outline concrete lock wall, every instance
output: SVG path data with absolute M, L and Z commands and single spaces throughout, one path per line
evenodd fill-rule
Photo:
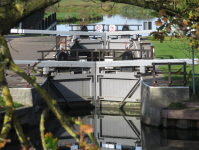
M 43 98 L 41 96 L 34 87 L 32 88 L 9 88 L 11 96 L 12 96 L 13 102 L 16 102 L 24 105 L 25 106 L 33 106 L 33 107 L 37 105 L 40 105 L 41 102 L 39 101 Z M 48 84 L 47 80 L 47 78 L 43 84 L 41 84 L 41 88 L 42 86 L 46 91 L 48 86 L 47 84 Z
M 182 86 L 164 87 L 154 87 L 147 85 L 142 79 L 141 82 L 141 121 L 146 124 L 154 126 L 158 126 L 162 125 L 162 109 L 166 107 L 172 102 L 181 102 L 189 98 L 189 88 L 187 85 L 186 87 Z

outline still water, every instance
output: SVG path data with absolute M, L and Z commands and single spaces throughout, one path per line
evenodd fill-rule
M 93 125 L 94 129 L 94 135 L 102 148 L 102 150 L 110 149 L 121 150 L 199 150 L 199 130 L 189 130 L 169 129 L 157 128 L 151 127 L 141 124 L 140 119 L 140 115 L 139 110 L 130 110 L 108 109 L 99 109 L 95 110 L 89 109 L 84 110 L 78 109 L 66 113 L 69 115 L 75 117 L 81 117 L 82 123 Z M 53 132 L 54 136 L 58 138 L 58 142 L 59 150 L 65 150 L 70 148 L 66 148 L 63 142 L 71 144 L 73 148 L 78 148 L 78 144 L 67 131 L 63 129 L 58 121 L 55 117 L 51 116 L 49 120 L 45 125 L 45 132 Z M 42 150 L 42 146 L 40 138 L 40 132 L 38 127 L 27 130 L 24 131 L 26 135 L 30 137 L 32 143 L 37 150 Z M 12 139 L 12 143 L 6 145 L 5 150 L 17 150 L 21 149 L 16 134 L 13 132 L 7 137 Z M 84 136 L 87 143 L 92 143 L 88 136 Z M 75 126 L 74 132 L 78 132 L 79 130 L 78 126 Z
M 119 24 L 124 25 L 124 22 L 126 25 L 126 17 L 118 14 L 116 15 L 114 15 L 110 17 L 108 15 L 104 16 L 103 17 L 103 21 L 96 23 L 92 23 L 95 24 L 101 24 L 112 25 Z M 127 19 L 127 24 L 137 24 L 142 25 L 139 30 L 144 30 L 144 26 L 143 23 L 149 21 L 147 22 L 152 22 L 152 30 L 155 30 L 156 28 L 155 21 L 157 21 L 157 18 L 151 18 L 147 20 L 147 19 L 128 18 Z M 65 24 L 60 24 L 55 27 L 57 27 L 57 31 L 67 31 L 71 30 L 71 27 L 67 23 Z M 131 26 L 130 29 L 132 30 L 136 30 L 138 29 L 136 25 L 136 27 Z M 88 25 L 88 30 L 93 30 L 93 27 L 89 27 Z M 121 30 L 122 28 L 122 26 L 121 26 L 117 29 Z M 144 34 L 141 36 L 146 36 L 149 34 Z

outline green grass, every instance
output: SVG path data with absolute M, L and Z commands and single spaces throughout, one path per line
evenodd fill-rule
M 5 101 L 3 97 L 0 97 L 0 111 L 2 111 L 6 110 L 6 106 Z M 19 103 L 13 102 L 14 104 L 14 108 L 22 107 L 23 105 Z
M 188 45 L 189 41 L 185 39 L 173 39 L 172 43 L 170 40 L 170 37 L 166 37 L 163 43 L 159 43 L 161 42 L 156 40 L 152 41 L 152 37 L 147 37 L 150 42 L 153 43 L 153 44 L 155 48 L 155 55 L 157 59 L 175 59 L 188 58 L 192 58 L 192 54 L 191 52 L 192 50 L 190 46 Z M 199 65 L 196 65 L 195 68 L 195 80 L 196 94 L 199 95 Z M 190 82 L 189 77 L 187 74 L 186 79 L 188 83 L 187 85 L 190 86 L 190 93 L 193 93 L 193 81 L 191 80 Z M 171 75 L 171 79 L 174 80 L 183 80 L 183 75 Z M 173 65 L 175 66 L 171 66 L 172 73 L 173 72 L 175 72 L 182 68 L 182 65 Z M 168 66 L 159 66 L 162 72 L 167 72 L 168 70 Z M 187 65 L 186 72 L 189 74 L 190 71 L 192 71 L 192 67 L 191 65 Z M 195 58 L 198 58 L 199 54 L 198 51 L 195 50 Z M 166 79 L 167 81 L 168 79 L 168 75 L 164 75 Z M 171 84 L 174 85 L 183 85 L 181 84 Z
M 100 19 L 102 20 L 103 16 L 101 14 L 93 12 L 79 11 L 81 12 L 58 12 L 56 13 L 56 17 L 58 22 L 76 21 L 78 21 L 83 18 L 84 18 L 85 21 L 91 20 L 95 20 Z M 44 18 L 49 16 L 50 15 L 54 13 L 52 12 L 46 12 L 45 16 L 44 17 Z

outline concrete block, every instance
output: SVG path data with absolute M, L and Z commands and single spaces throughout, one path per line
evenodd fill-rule
M 150 107 L 150 125 L 157 126 L 158 126 L 162 125 L 162 109 L 164 108 L 160 107 Z
M 172 119 L 162 118 L 163 126 L 163 127 L 167 128 L 170 127 L 174 128 L 175 126 L 175 121 L 177 120 Z
M 183 129 L 194 128 L 195 128 L 197 124 L 196 125 L 196 121 L 190 120 L 176 120 L 176 127 Z
M 189 98 L 189 87 L 178 86 L 176 87 L 153 87 L 148 85 L 141 80 L 141 121 L 146 124 L 150 125 L 159 126 L 162 124 L 162 118 L 160 110 L 166 107 L 172 102 L 181 102 L 184 100 Z M 168 123 L 165 123 L 165 126 L 167 126 Z
M 182 119 L 195 120 L 199 120 L 199 111 L 187 110 L 183 110 L 184 109 L 180 110 L 162 110 L 162 117 L 172 119 Z
M 9 91 L 10 89 L 10 93 L 14 102 L 20 103 L 24 105 L 25 106 L 33 106 L 33 99 L 32 92 L 31 88 L 10 88 Z

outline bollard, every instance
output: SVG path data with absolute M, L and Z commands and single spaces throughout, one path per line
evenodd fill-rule
M 27 88 L 29 88 L 29 83 L 27 83 Z

